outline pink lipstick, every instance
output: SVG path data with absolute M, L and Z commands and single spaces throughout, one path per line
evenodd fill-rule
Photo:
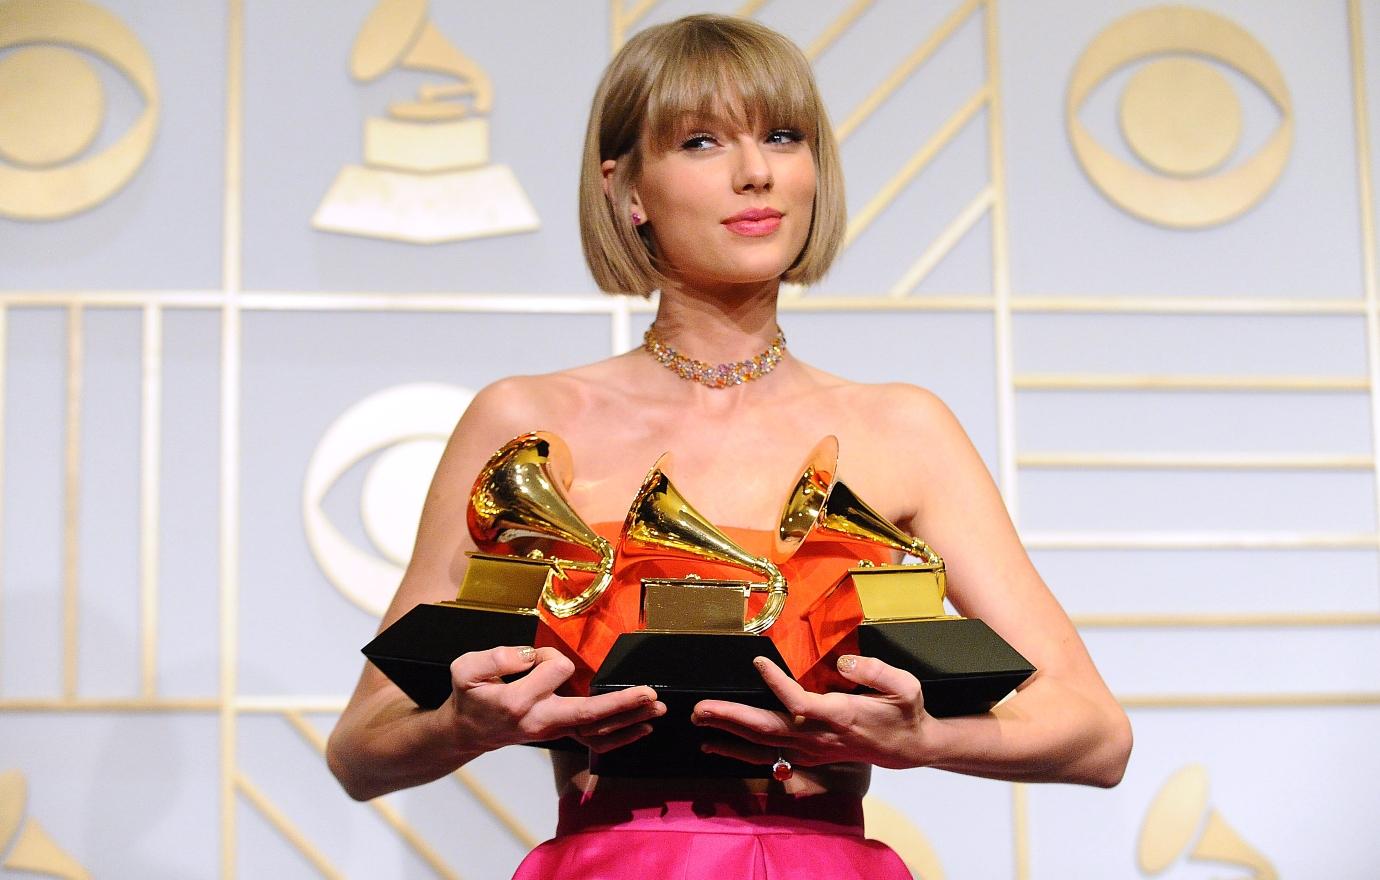
M 779 211 L 768 208 L 747 209 L 722 221 L 723 224 L 736 234 L 754 237 L 769 235 L 779 227 L 782 215 Z

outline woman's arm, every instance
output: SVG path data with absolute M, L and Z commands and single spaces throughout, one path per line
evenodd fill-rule
M 894 385 L 880 411 L 891 414 L 880 428 L 910 455 L 889 478 L 902 480 L 918 506 L 909 528 L 937 549 L 945 559 L 951 601 L 964 616 L 981 618 L 1039 670 L 1016 693 L 985 715 L 941 719 L 925 714 L 920 686 L 913 676 L 873 658 L 844 658 L 844 676 L 879 691 L 877 695 L 808 694 L 768 662 L 762 667 L 764 677 L 794 717 L 709 700 L 697 706 L 695 721 L 725 730 L 768 749 L 724 742 L 715 749 L 745 759 L 770 763 L 775 748 L 784 748 L 807 764 L 859 759 L 883 766 L 933 766 L 979 776 L 1022 781 L 1063 781 L 1111 787 L 1121 780 L 1133 741 L 1128 719 L 1100 677 L 1074 627 L 1035 570 L 1017 536 L 996 487 L 976 451 L 950 411 L 932 393 Z
M 330 737 L 327 750 L 327 764 L 350 796 L 362 800 L 441 777 L 481 754 L 504 745 L 573 736 L 600 751 L 633 741 L 651 730 L 645 722 L 666 711 L 651 688 L 641 687 L 588 698 L 558 697 L 554 692 L 574 671 L 573 663 L 552 649 L 533 650 L 530 646 L 504 646 L 460 656 L 451 666 L 453 695 L 435 711 L 420 709 L 373 665 L 367 662 L 356 688 Z M 494 450 L 516 435 L 542 426 L 527 421 L 537 416 L 521 380 L 505 380 L 479 393 L 453 432 L 428 492 L 412 557 L 396 594 L 380 625 L 381 631 L 419 603 L 453 600 L 467 564 L 465 551 L 474 549 L 466 524 L 467 499 L 474 477 Z M 527 671 L 522 678 L 506 684 L 498 677 Z

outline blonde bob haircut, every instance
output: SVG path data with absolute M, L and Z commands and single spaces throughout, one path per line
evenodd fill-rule
M 585 257 L 596 283 L 605 292 L 647 295 L 667 284 L 668 269 L 657 256 L 647 226 L 633 226 L 630 217 L 630 188 L 639 179 L 644 150 L 671 150 L 683 128 L 697 120 L 724 120 L 744 128 L 792 129 L 802 133 L 812 152 L 817 178 L 810 231 L 800 254 L 781 277 L 787 282 L 810 284 L 824 276 L 840 247 L 846 222 L 843 183 L 836 142 L 806 58 L 789 39 L 751 20 L 718 15 L 694 15 L 643 30 L 628 41 L 609 65 L 593 99 L 582 160 L 579 199 L 581 237 Z M 608 196 L 603 188 L 602 162 L 617 160 Z

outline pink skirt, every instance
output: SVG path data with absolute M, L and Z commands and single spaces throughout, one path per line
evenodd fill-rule
M 825 794 L 798 798 L 787 795 L 751 795 L 707 796 L 698 800 L 661 798 L 652 793 L 619 792 L 582 798 L 578 793 L 560 799 L 557 836 L 534 849 L 518 868 L 513 880 L 556 878 L 563 880 L 689 880 L 696 878 L 767 880 L 815 876 L 845 880 L 910 880 L 911 874 L 897 855 L 884 844 L 864 838 L 861 799 L 853 795 Z

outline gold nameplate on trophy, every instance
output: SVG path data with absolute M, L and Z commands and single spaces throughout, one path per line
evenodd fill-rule
M 551 560 L 475 552 L 468 552 L 469 564 L 455 600 L 439 604 L 462 607 L 499 610 L 537 616 L 541 595 L 557 572 Z
M 751 584 L 747 581 L 687 577 L 683 578 L 647 578 L 642 580 L 642 601 L 641 624 L 644 631 L 665 632 L 744 633 L 744 623 Z
M 944 605 L 944 572 L 925 565 L 866 565 L 853 568 L 848 571 L 861 604 L 864 624 L 885 621 L 897 622 L 942 619 L 948 617 Z

